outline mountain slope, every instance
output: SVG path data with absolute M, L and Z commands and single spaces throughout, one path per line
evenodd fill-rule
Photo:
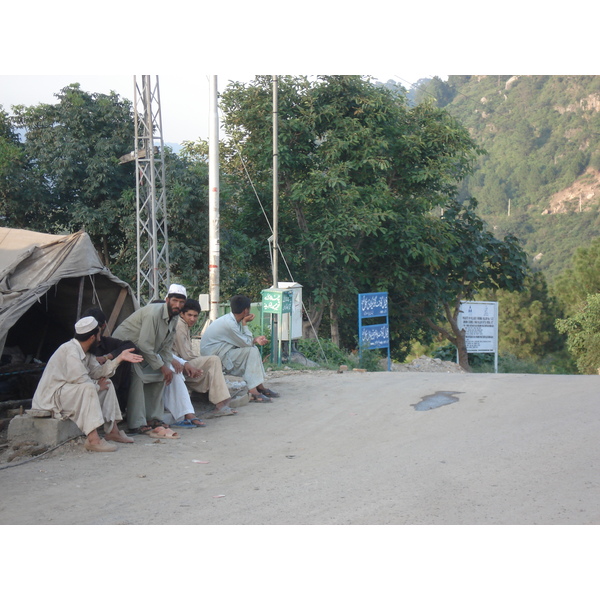
M 472 176 L 463 183 L 462 195 L 477 197 L 481 214 L 497 233 L 514 232 L 521 240 L 535 267 L 544 270 L 550 280 L 569 265 L 571 256 L 576 248 L 587 244 L 600 233 L 598 216 L 600 208 L 600 76 L 509 76 L 449 76 L 444 97 L 453 99 L 444 103 L 446 109 L 465 125 L 473 137 L 486 152 L 480 159 Z

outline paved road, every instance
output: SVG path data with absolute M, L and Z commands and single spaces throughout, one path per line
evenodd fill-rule
M 183 430 L 181 440 L 159 442 L 138 435 L 135 444 L 108 455 L 86 453 L 81 446 L 60 449 L 47 457 L 0 472 L 0 524 L 454 524 L 600 524 L 600 471 L 598 377 L 444 373 L 276 373 L 268 384 L 283 395 L 272 404 L 240 407 L 238 415 L 211 421 L 206 429 Z M 417 410 L 428 396 L 452 402 L 427 410 Z

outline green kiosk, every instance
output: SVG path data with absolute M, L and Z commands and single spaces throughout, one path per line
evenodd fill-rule
M 272 341 L 271 346 L 271 358 L 272 362 L 281 365 L 281 347 L 282 341 L 279 332 L 280 328 L 275 324 L 280 324 L 285 315 L 288 320 L 291 319 L 293 295 L 292 290 L 273 288 L 262 290 L 262 311 L 263 315 L 268 314 L 272 315 L 271 326 Z M 291 322 L 288 322 L 289 328 L 291 328 Z

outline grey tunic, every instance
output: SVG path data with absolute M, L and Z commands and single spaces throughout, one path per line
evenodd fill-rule
M 132 341 L 140 351 L 144 359 L 141 363 L 132 363 L 131 378 L 127 410 L 127 421 L 129 429 L 136 429 L 153 419 L 162 420 L 164 413 L 164 404 L 162 398 L 164 386 L 164 376 L 160 370 L 163 365 L 170 367 L 173 358 L 172 349 L 177 317 L 175 316 L 169 321 L 168 306 L 162 303 L 148 305 L 135 312 L 119 325 L 113 334 L 115 338 Z
M 225 373 L 241 377 L 246 381 L 248 388 L 252 389 L 264 382 L 265 374 L 259 350 L 253 344 L 253 335 L 249 327 L 237 322 L 233 313 L 227 313 L 210 324 L 202 336 L 200 346 L 202 355 L 215 355 L 220 357 Z

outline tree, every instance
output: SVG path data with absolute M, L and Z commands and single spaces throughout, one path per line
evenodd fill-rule
M 131 191 L 135 189 L 133 163 L 119 165 L 119 157 L 131 151 L 134 138 L 134 128 L 131 103 L 112 92 L 108 95 L 84 92 L 78 84 L 71 84 L 56 94 L 57 104 L 40 104 L 34 107 L 14 106 L 16 124 L 26 129 L 25 157 L 34 167 L 39 179 L 44 181 L 45 230 L 57 233 L 85 228 L 107 265 L 111 264 L 135 237 L 134 231 L 125 232 L 122 226 L 124 222 L 132 223 L 131 217 L 135 212 Z
M 310 320 L 318 326 L 327 308 L 332 334 L 335 339 L 339 323 L 355 312 L 356 292 L 386 290 L 402 284 L 406 294 L 413 282 L 410 270 L 415 262 L 432 269 L 440 259 L 435 234 L 443 232 L 438 218 L 431 218 L 432 208 L 445 205 L 456 192 L 458 182 L 468 172 L 477 151 L 467 132 L 446 113 L 427 102 L 409 110 L 403 96 L 361 77 L 328 76 L 311 83 L 304 78 L 281 77 L 279 87 L 280 234 L 289 264 L 304 287 Z M 270 78 L 258 78 L 249 85 L 233 83 L 223 95 L 224 124 L 232 144 L 224 162 L 229 172 L 242 171 L 239 155 L 243 156 L 255 190 L 270 213 L 272 151 L 270 122 L 272 111 Z M 239 189 L 234 205 L 239 215 L 240 229 L 265 230 L 261 212 L 251 192 Z
M 588 246 L 577 248 L 570 267 L 557 277 L 554 283 L 554 290 L 564 309 L 567 314 L 573 314 L 581 309 L 590 295 L 600 293 L 600 238 L 595 238 Z
M 575 358 L 579 372 L 586 374 L 598 374 L 600 366 L 600 294 L 589 294 L 584 305 L 576 313 L 565 319 L 556 320 L 556 326 L 559 331 L 567 335 L 567 348 Z
M 398 295 L 396 300 L 409 317 L 421 320 L 431 328 L 457 347 L 459 363 L 466 370 L 470 371 L 464 330 L 459 329 L 458 320 L 461 301 L 474 300 L 476 295 L 483 290 L 496 290 L 523 291 L 527 269 L 526 256 L 515 237 L 508 235 L 502 240 L 496 239 L 487 229 L 483 220 L 476 215 L 476 201 L 472 199 L 464 204 L 455 201 L 448 204 L 441 218 L 445 230 L 443 237 L 435 238 L 437 253 L 434 269 L 415 261 L 412 272 L 413 285 L 410 294 Z
M 542 271 L 528 275 L 522 292 L 511 292 L 500 289 L 483 297 L 488 300 L 493 300 L 499 302 L 499 353 L 504 354 L 512 354 L 518 358 L 529 359 L 535 359 L 556 351 L 561 350 L 564 345 L 564 339 L 556 330 L 555 322 L 561 315 L 557 300 L 549 293 L 546 281 Z
M 2 223 L 6 227 L 25 228 L 32 223 L 39 226 L 44 222 L 46 213 L 42 191 L 43 187 L 41 180 L 35 176 L 33 163 L 26 158 L 25 148 L 14 128 L 10 118 L 0 105 L 0 207 Z

